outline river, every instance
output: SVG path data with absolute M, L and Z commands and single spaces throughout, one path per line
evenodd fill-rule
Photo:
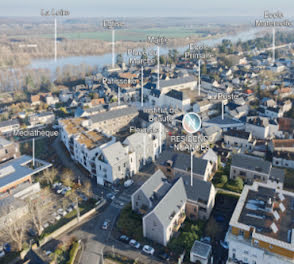
M 32 61 L 28 67 L 32 69 L 44 69 L 46 68 L 50 70 L 53 75 L 55 74 L 57 67 L 62 68 L 66 65 L 73 65 L 77 66 L 83 64 L 93 66 L 97 66 L 100 68 L 106 65 L 110 65 L 112 61 L 112 53 L 106 53 L 108 54 L 93 56 L 73 56 L 58 58 L 56 62 L 54 59 L 37 59 Z M 245 41 L 250 39 L 254 39 L 259 31 L 256 29 L 252 29 L 245 32 L 241 32 L 235 35 L 212 39 L 203 40 L 198 42 L 199 44 L 211 47 L 215 46 L 221 43 L 223 39 L 228 39 L 233 42 L 237 42 L 238 40 Z M 166 48 L 160 48 L 160 54 L 163 55 L 167 54 L 172 47 Z M 189 47 L 187 46 L 175 47 L 180 52 L 184 52 Z M 127 61 L 128 57 L 126 53 L 123 56 L 124 60 Z

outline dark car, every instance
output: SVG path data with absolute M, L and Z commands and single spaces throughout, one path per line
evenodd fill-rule
M 157 256 L 161 259 L 164 260 L 169 261 L 170 257 L 166 252 L 162 252 Z
M 119 239 L 121 241 L 125 243 L 128 243 L 129 242 L 129 238 L 125 235 L 121 235 Z
M 223 223 L 225 221 L 225 217 L 222 215 L 216 215 L 215 218 L 216 222 Z

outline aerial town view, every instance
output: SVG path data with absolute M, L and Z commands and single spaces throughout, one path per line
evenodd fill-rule
M 294 264 L 294 1 L 252 0 L 243 1 L 229 0 L 137 1 L 133 0 L 71 1 L 1 0 L 0 21 L 0 264 L 206 264 Z

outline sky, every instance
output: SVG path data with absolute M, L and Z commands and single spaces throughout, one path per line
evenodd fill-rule
M 264 10 L 277 11 L 282 11 L 285 17 L 294 17 L 294 0 L 45 0 L 0 0 L 0 16 L 39 16 L 41 9 L 61 8 L 69 10 L 72 17 L 132 17 L 152 17 L 156 16 L 165 17 L 183 17 L 206 16 L 262 16 Z

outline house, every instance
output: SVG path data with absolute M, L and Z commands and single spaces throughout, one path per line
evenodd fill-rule
M 203 133 L 208 137 L 208 141 L 211 143 L 214 143 L 220 141 L 222 138 L 222 129 L 220 127 L 216 126 L 209 126 L 205 128 L 203 128 Z
M 59 98 L 55 96 L 49 95 L 45 97 L 45 101 L 47 105 L 54 105 L 58 103 L 59 103 Z
M 31 100 L 30 98 L 31 104 L 32 106 L 37 105 L 39 105 L 41 102 L 41 98 L 39 94 L 35 95 L 31 95 Z
M 243 154 L 233 154 L 231 166 L 230 171 L 230 179 L 234 179 L 237 177 L 241 177 L 246 183 L 251 184 L 255 181 L 258 181 L 268 183 L 269 186 L 274 186 L 277 188 L 283 188 L 284 176 L 284 171 L 280 169 L 273 168 L 271 163 L 260 158 Z
M 40 112 L 42 113 L 37 113 L 30 116 L 29 117 L 29 121 L 32 126 L 34 126 L 40 124 L 47 124 L 45 125 L 52 124 L 55 120 L 55 116 L 53 112 Z
M 94 107 L 86 108 L 77 107 L 77 109 L 75 111 L 75 117 L 86 117 L 92 115 L 99 114 L 97 113 L 105 112 L 106 110 L 106 106 L 101 104 Z
M 270 152 L 281 151 L 285 151 L 294 153 L 294 139 L 273 139 L 269 144 L 269 149 L 272 151 Z
M 200 264 L 211 264 L 212 247 L 209 244 L 196 240 L 193 245 L 190 251 L 190 262 Z
M 172 237 L 178 230 L 185 219 L 185 206 L 187 198 L 182 178 L 177 178 L 166 193 L 161 197 L 159 192 L 159 197 L 155 194 L 153 198 L 156 204 L 148 213 L 144 215 L 142 220 L 143 226 L 143 236 L 167 247 L 167 244 Z
M 225 115 L 223 119 L 221 116 L 217 116 L 208 120 L 206 120 L 202 122 L 202 126 L 205 128 L 207 127 L 216 126 L 220 127 L 224 131 L 226 131 L 230 129 L 243 129 L 244 127 L 244 123 L 241 121 L 237 119 L 231 118 L 226 116 Z
M 207 160 L 213 163 L 213 167 L 214 165 L 213 171 L 215 171 L 218 167 L 218 155 L 210 148 L 209 147 L 208 151 L 203 154 L 201 158 L 205 160 Z
M 188 77 L 177 78 L 166 80 L 162 80 L 159 82 L 159 86 L 158 88 L 156 84 L 156 89 L 162 90 L 160 91 L 164 94 L 165 94 L 172 90 L 176 90 L 178 91 L 186 89 L 194 90 L 196 88 L 197 82 L 193 76 L 186 76 Z
M 110 185 L 114 183 L 118 179 L 124 179 L 130 175 L 130 171 L 129 158 L 128 153 L 126 148 L 124 148 L 121 142 L 116 142 L 102 149 L 100 153 L 95 160 L 96 170 L 96 174 L 97 184 L 104 185 Z
M 141 187 L 134 192 L 131 199 L 132 201 L 132 209 L 133 211 L 143 215 L 143 235 L 148 238 L 161 244 L 166 246 L 168 242 L 175 232 L 177 232 L 182 223 L 185 221 L 186 216 L 193 220 L 200 219 L 208 219 L 214 205 L 216 192 L 212 184 L 198 179 L 194 176 L 193 180 L 193 184 L 191 184 L 191 177 L 185 174 L 178 174 L 174 179 L 169 179 L 161 170 L 157 170 Z
M 184 174 L 191 175 L 191 156 L 188 154 L 169 151 L 168 150 L 162 152 L 157 161 L 157 165 L 165 174 L 171 178 L 173 178 L 179 173 Z M 214 166 L 213 162 L 200 158 L 193 156 L 193 176 L 204 181 L 208 181 L 212 175 L 213 170 Z
M 190 103 L 191 103 L 190 99 L 184 92 L 175 90 L 172 89 L 164 95 L 164 105 L 171 107 L 181 109 L 182 111 L 186 111 L 191 108 Z
M 200 113 L 201 113 L 211 110 L 215 108 L 215 103 L 214 105 L 211 101 L 207 100 L 204 100 L 196 102 L 193 106 L 193 112 Z
M 256 182 L 251 186 L 246 185 L 243 190 L 234 211 L 229 224 L 229 228 L 225 240 L 229 246 L 228 257 L 231 262 L 238 263 L 249 263 L 288 264 L 293 263 L 294 257 L 294 239 L 292 231 L 291 219 L 293 219 L 293 206 L 294 194 L 288 191 L 273 188 L 265 183 Z
M 9 120 L 0 122 L 0 130 L 1 134 L 7 134 L 19 129 L 20 127 L 20 125 L 17 119 L 11 119 L 13 120 Z
M 273 153 L 273 165 L 279 167 L 287 168 L 291 168 L 294 169 L 294 152 L 284 151 L 276 151 L 274 152 Z
M 253 137 L 260 139 L 265 139 L 280 136 L 283 134 L 279 132 L 279 128 L 278 124 L 275 120 L 264 117 L 256 116 L 251 116 L 246 118 L 245 131 L 247 132 L 251 132 Z
M 14 158 L 18 158 L 20 156 L 19 145 L 18 143 L 6 140 L 4 137 L 0 137 L 0 163 Z
M 231 129 L 233 130 L 229 130 L 224 133 L 224 143 L 225 143 L 227 147 L 235 148 L 239 148 L 243 150 L 241 151 L 253 151 L 256 142 L 255 138 L 254 140 L 251 133 L 246 131 Z

